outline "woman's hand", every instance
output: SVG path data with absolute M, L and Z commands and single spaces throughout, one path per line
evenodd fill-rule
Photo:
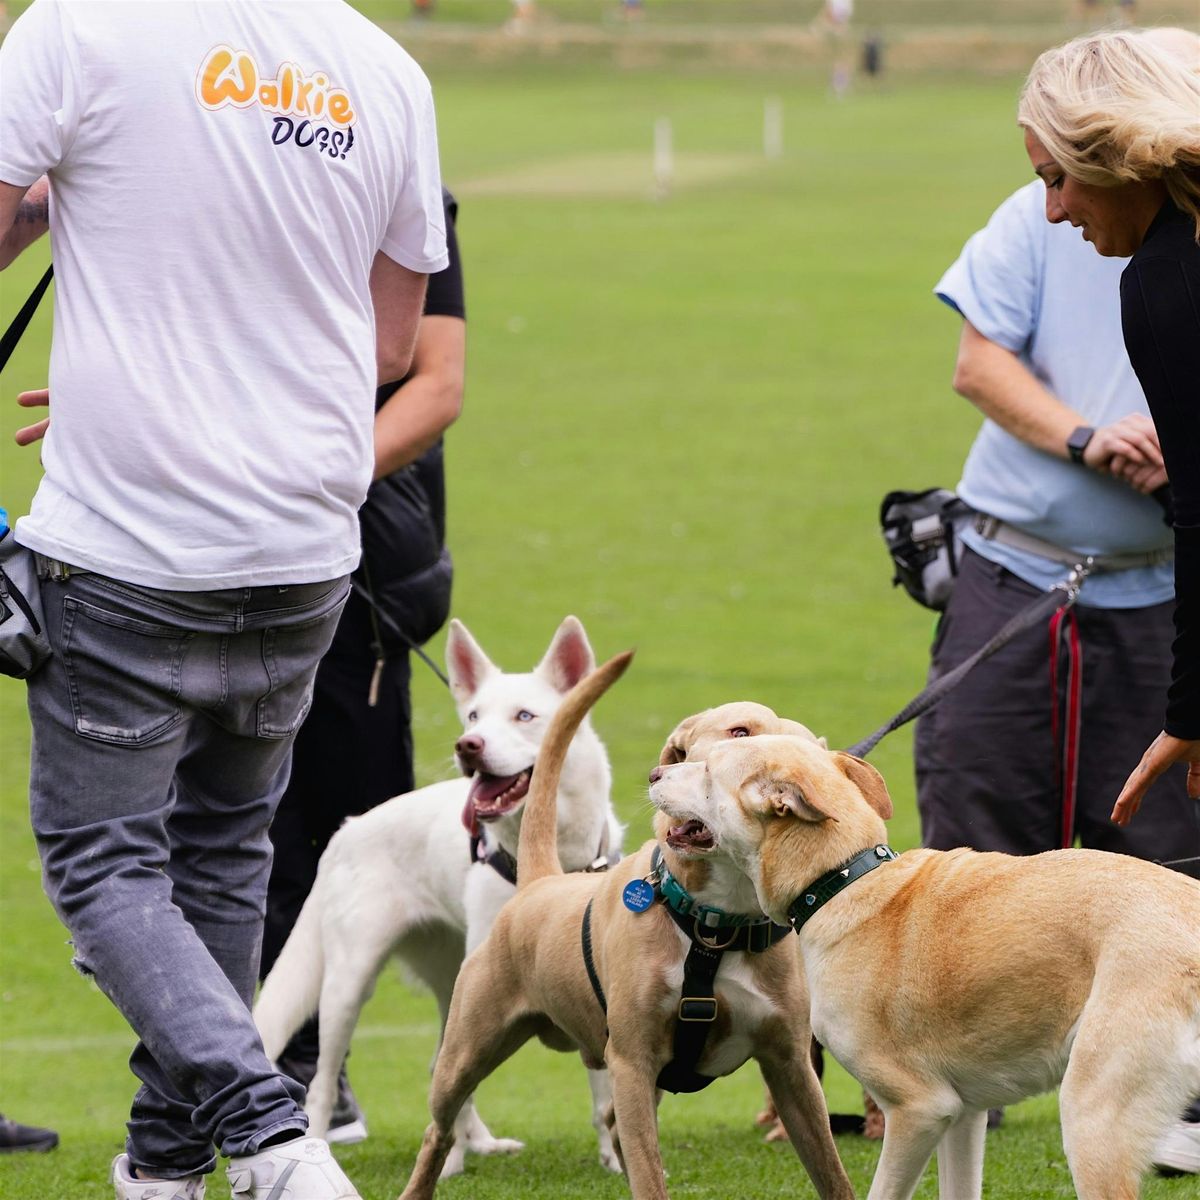
M 1200 800 L 1200 740 L 1182 740 L 1163 732 L 1158 735 L 1126 782 L 1115 804 L 1110 818 L 1119 825 L 1127 825 L 1138 811 L 1148 789 L 1160 775 L 1177 762 L 1187 762 L 1189 766 L 1187 778 L 1187 795 L 1193 799 Z

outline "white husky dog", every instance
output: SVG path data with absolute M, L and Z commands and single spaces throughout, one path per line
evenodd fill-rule
M 311 1135 L 325 1135 L 336 1097 L 337 1078 L 361 1010 L 389 956 L 394 954 L 435 993 L 443 1027 L 462 958 L 485 938 L 501 906 L 515 893 L 512 881 L 523 806 L 537 752 L 552 717 L 566 693 L 596 665 L 581 622 L 569 615 L 561 624 L 540 664 L 529 674 L 506 674 L 493 664 L 459 620 L 451 621 L 446 651 L 450 687 L 465 730 L 454 748 L 464 778 L 445 781 L 396 797 L 347 822 L 334 835 L 320 861 L 317 877 L 289 938 L 261 990 L 253 1013 L 269 1057 L 275 1059 L 306 1018 L 319 1011 L 320 1049 L 317 1069 L 307 1091 Z M 610 806 L 611 771 L 603 745 L 585 720 L 569 748 L 558 793 L 558 848 L 564 871 L 600 869 L 618 857 L 623 830 Z M 519 1151 L 521 1142 L 494 1138 L 469 1102 L 455 1125 L 456 1143 L 442 1175 L 460 1173 L 466 1151 L 487 1153 Z M 603 1115 L 611 1097 L 606 1072 L 589 1072 L 601 1161 L 609 1170 L 621 1170 Z

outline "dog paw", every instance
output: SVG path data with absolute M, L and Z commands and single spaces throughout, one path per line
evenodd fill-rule
M 764 1142 L 770 1143 L 788 1140 L 788 1135 L 782 1121 L 776 1120 L 776 1122 L 764 1136 Z
M 619 1156 L 614 1149 L 610 1147 L 606 1148 L 602 1147 L 599 1154 L 599 1160 L 602 1167 L 608 1171 L 617 1174 L 622 1174 L 623 1168 Z
M 469 1149 L 474 1153 L 483 1155 L 498 1154 L 514 1154 L 524 1149 L 524 1142 L 514 1139 L 492 1137 L 484 1141 L 470 1145 Z
M 772 1126 L 778 1123 L 778 1115 L 773 1104 L 769 1104 L 755 1115 L 755 1124 L 759 1126 Z

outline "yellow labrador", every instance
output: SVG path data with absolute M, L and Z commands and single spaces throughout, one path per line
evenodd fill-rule
M 1135 1200 L 1156 1140 L 1200 1090 L 1200 883 L 1150 863 L 1094 850 L 1063 850 L 1026 857 L 968 851 L 913 850 L 893 861 L 883 824 L 892 807 L 883 779 L 868 763 L 794 737 L 767 736 L 720 743 L 703 762 L 663 767 L 651 788 L 651 801 L 672 821 L 696 821 L 709 830 L 713 852 L 724 852 L 753 881 L 762 911 L 775 921 L 796 920 L 811 997 L 814 1033 L 876 1098 L 886 1115 L 885 1143 L 868 1200 L 909 1200 L 936 1148 L 941 1200 L 979 1200 L 987 1111 L 1059 1085 L 1064 1144 L 1080 1200 Z

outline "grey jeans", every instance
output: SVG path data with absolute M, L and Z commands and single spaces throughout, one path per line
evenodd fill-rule
M 249 1013 L 256 981 L 271 855 L 268 827 L 289 775 L 292 738 L 308 710 L 316 667 L 332 637 L 348 591 L 348 580 L 203 592 L 169 592 L 135 586 L 94 574 L 72 574 L 68 579 L 42 579 L 41 590 L 54 656 L 29 682 L 28 697 L 33 732 L 30 801 L 47 894 L 72 936 L 77 968 L 94 978 L 139 1036 L 130 1067 L 143 1084 L 133 1101 L 126 1148 L 135 1167 L 173 1179 L 213 1169 L 216 1148 L 228 1156 L 252 1153 L 274 1133 L 307 1128 L 301 1088 L 272 1069 Z

